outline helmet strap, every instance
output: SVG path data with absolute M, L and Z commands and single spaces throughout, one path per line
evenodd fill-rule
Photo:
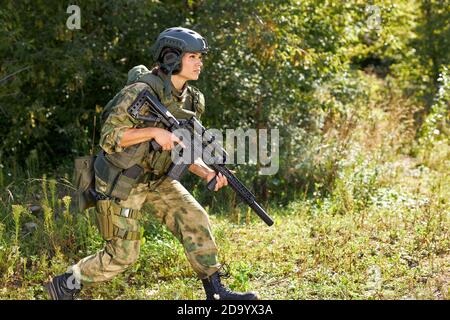
M 171 84 L 171 78 L 173 69 L 171 68 L 170 67 L 168 71 L 166 74 L 167 77 L 166 78 L 164 81 L 164 95 L 166 98 L 170 98 L 171 96 L 172 91 Z

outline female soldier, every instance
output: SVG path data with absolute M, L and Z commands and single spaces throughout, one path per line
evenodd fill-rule
M 150 202 L 155 208 L 157 218 L 168 227 L 183 245 L 188 261 L 203 283 L 207 299 L 239 299 L 252 300 L 257 299 L 257 295 L 251 292 L 245 293 L 232 292 L 221 284 L 217 250 L 206 211 L 180 183 L 165 176 L 172 162 L 170 151 L 179 140 L 174 134 L 160 127 L 142 127 L 142 123 L 129 115 L 127 110 L 143 90 L 147 90 L 159 99 L 177 119 L 186 119 L 194 115 L 199 119 L 204 110 L 204 96 L 199 90 L 187 84 L 188 80 L 197 80 L 202 70 L 202 56 L 208 52 L 207 41 L 196 32 L 185 28 L 178 27 L 165 30 L 158 37 L 153 47 L 153 58 L 158 64 L 151 72 L 144 66 L 137 66 L 129 71 L 127 84 L 107 105 L 102 115 L 103 126 L 101 130 L 100 145 L 102 149 L 95 161 L 95 172 L 96 214 L 100 233 L 107 243 L 102 250 L 81 260 L 70 268 L 67 273 L 54 277 L 46 286 L 52 299 L 73 299 L 82 286 L 108 280 L 125 270 L 139 259 L 140 237 L 139 212 L 145 202 Z M 189 167 L 190 171 L 208 182 L 216 176 L 215 172 L 199 159 Z M 215 192 L 227 184 L 226 178 L 218 174 Z M 154 139 L 163 149 L 159 151 L 152 150 L 148 142 Z M 125 174 L 131 168 L 139 168 L 137 175 Z

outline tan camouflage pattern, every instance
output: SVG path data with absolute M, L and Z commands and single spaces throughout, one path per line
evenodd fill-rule
M 145 89 L 150 90 L 149 86 L 143 83 L 137 83 L 124 87 L 108 104 L 114 105 L 111 109 L 108 117 L 102 127 L 99 144 L 104 151 L 110 154 L 116 152 L 122 152 L 123 148 L 119 144 L 124 132 L 128 129 L 137 127 L 141 123 L 130 116 L 127 111 L 128 108 L 137 97 L 141 91 Z
M 154 208 L 156 218 L 168 228 L 182 244 L 187 258 L 193 269 L 201 279 L 208 277 L 220 269 L 220 265 L 217 260 L 217 248 L 211 230 L 209 219 L 205 210 L 181 184 L 168 177 L 142 184 L 138 184 L 131 192 L 127 200 L 116 203 L 106 200 L 97 202 L 96 208 L 97 212 L 103 214 L 110 213 L 114 215 L 113 223 L 124 229 L 135 232 L 140 230 L 139 220 L 120 216 L 121 208 L 129 208 L 139 212 L 145 203 L 150 203 Z M 108 153 L 121 152 L 125 149 L 120 147 L 119 143 L 126 129 L 143 125 L 129 116 L 127 109 L 143 89 L 147 89 L 154 93 L 176 118 L 184 119 L 196 114 L 198 119 L 204 110 L 204 97 L 197 89 L 187 85 L 183 90 L 179 91 L 172 87 L 172 99 L 168 100 L 163 94 L 163 79 L 161 74 L 156 75 L 152 74 L 143 66 L 139 66 L 130 70 L 128 84 L 105 106 L 111 110 L 102 127 L 100 141 L 101 148 Z M 125 240 L 114 236 L 106 239 L 106 245 L 102 250 L 81 260 L 71 267 L 77 280 L 84 284 L 90 284 L 108 280 L 125 270 L 139 258 L 140 240 Z M 145 171 L 157 174 L 164 174 L 170 164 L 170 151 L 157 152 L 151 151 L 141 164 Z M 102 192 L 106 187 L 103 181 L 96 177 L 96 190 Z M 194 110 L 193 101 L 195 94 L 198 100 L 197 110 Z M 144 79 L 147 83 L 135 82 Z
M 146 203 L 150 203 L 155 209 L 155 216 L 161 223 L 165 224 L 168 228 L 183 245 L 186 256 L 192 267 L 199 277 L 203 279 L 211 275 L 220 269 L 221 265 L 217 261 L 218 250 L 212 233 L 208 216 L 205 210 L 189 192 L 178 182 L 168 177 L 152 192 L 147 193 L 146 198 Z
M 130 70 L 129 75 L 128 84 L 112 99 L 108 103 L 105 109 L 110 110 L 108 116 L 104 121 L 101 131 L 99 144 L 104 151 L 109 154 L 116 152 L 122 152 L 124 149 L 119 144 L 124 132 L 130 128 L 140 127 L 144 126 L 144 122 L 135 120 L 128 114 L 127 110 L 132 103 L 137 97 L 141 91 L 148 90 L 156 96 L 168 109 L 177 119 L 187 119 L 195 115 L 199 120 L 205 108 L 205 103 L 203 94 L 197 89 L 187 84 L 182 90 L 177 90 L 172 84 L 172 95 L 171 100 L 164 96 L 164 74 L 160 72 L 156 75 L 150 72 L 146 67 L 141 65 Z M 150 172 L 159 177 L 166 173 L 171 163 L 171 151 L 152 151 L 143 159 L 142 163 L 138 163 L 146 172 Z M 103 181 L 96 177 L 96 188 L 97 192 L 105 193 L 106 187 Z M 196 96 L 198 100 L 196 109 L 193 104 Z M 145 83 L 135 81 L 145 81 Z
M 120 217 L 120 208 L 131 208 L 139 211 L 145 203 L 150 203 L 153 207 L 155 217 L 169 229 L 182 244 L 187 258 L 193 269 L 201 279 L 208 277 L 220 269 L 221 265 L 217 261 L 218 252 L 211 229 L 209 219 L 205 210 L 185 188 L 179 182 L 167 177 L 151 189 L 148 184 L 140 184 L 134 189 L 126 201 L 120 201 L 118 205 L 110 201 L 98 201 L 96 210 L 112 210 L 117 218 L 122 221 L 120 226 L 129 230 L 137 231 L 141 228 L 138 220 Z M 103 249 L 95 254 L 80 260 L 72 269 L 76 278 L 83 284 L 105 281 L 124 271 L 138 259 L 140 246 L 140 240 L 125 240 L 114 237 L 108 241 Z
M 164 96 L 164 84 L 163 80 L 164 74 L 160 73 L 156 76 L 148 71 L 146 73 L 141 69 L 145 66 L 137 66 L 136 68 L 140 68 L 136 74 L 131 72 L 134 68 L 130 71 L 130 76 L 133 81 L 146 81 L 146 83 L 142 82 L 134 82 L 125 86 L 104 108 L 110 110 L 109 114 L 103 124 L 100 136 L 100 146 L 106 153 L 120 152 L 124 149 L 118 145 L 123 134 L 128 128 L 132 128 L 143 125 L 143 122 L 135 120 L 128 114 L 127 109 L 139 94 L 142 90 L 148 90 L 156 96 L 177 119 L 187 119 L 195 115 L 199 120 L 205 108 L 205 103 L 203 94 L 197 89 L 191 86 L 187 85 L 181 91 L 172 86 L 172 95 L 171 100 Z M 194 110 L 193 102 L 195 94 L 199 97 L 198 110 Z

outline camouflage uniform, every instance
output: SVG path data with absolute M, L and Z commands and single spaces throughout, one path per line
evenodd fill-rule
M 170 151 L 148 151 L 140 164 L 146 174 L 151 175 L 151 180 L 136 185 L 126 200 L 115 201 L 101 200 L 97 202 L 96 212 L 99 222 L 106 214 L 113 218 L 110 233 L 104 231 L 105 226 L 99 228 L 102 235 L 107 242 L 102 250 L 81 260 L 72 267 L 75 276 L 83 285 L 107 280 L 124 271 L 138 259 L 140 247 L 140 238 L 139 211 L 146 202 L 154 206 L 158 220 L 165 224 L 183 245 L 187 258 L 195 272 L 203 279 L 219 270 L 220 265 L 217 261 L 217 250 L 206 211 L 180 183 L 164 176 L 171 164 Z M 127 151 L 118 145 L 126 129 L 139 127 L 143 124 L 128 115 L 127 109 L 142 90 L 146 89 L 153 93 L 169 110 L 176 118 L 188 118 L 191 114 L 199 117 L 204 110 L 204 97 L 197 89 L 186 85 L 183 90 L 179 91 L 172 87 L 172 97 L 164 95 L 163 83 L 165 75 L 157 70 L 150 72 L 143 66 L 138 66 L 130 70 L 127 84 L 105 107 L 109 112 L 101 131 L 100 145 L 107 155 Z M 104 193 L 108 186 L 96 176 L 96 192 Z

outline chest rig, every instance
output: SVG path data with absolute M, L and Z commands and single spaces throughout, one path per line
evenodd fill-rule
M 96 179 L 95 188 L 99 198 L 104 195 L 105 199 L 126 200 L 128 197 L 133 187 L 140 183 L 146 183 L 159 180 L 167 173 L 172 162 L 171 157 L 171 151 L 157 151 L 152 149 L 149 142 L 143 142 L 126 148 L 121 152 L 117 152 L 110 154 L 103 152 L 99 153 L 94 165 Z M 194 116 L 199 119 L 204 111 L 204 100 L 203 96 L 198 89 L 188 86 L 183 91 L 178 94 L 164 95 L 164 89 L 163 80 L 160 74 L 154 71 L 152 72 L 148 71 L 143 73 L 132 83 L 141 82 L 147 84 L 155 95 L 178 120 L 188 119 Z M 136 128 L 140 128 L 144 127 L 144 122 L 137 124 Z M 102 116 L 103 120 L 107 118 L 107 109 Z M 162 127 L 162 124 L 155 124 L 156 127 Z

